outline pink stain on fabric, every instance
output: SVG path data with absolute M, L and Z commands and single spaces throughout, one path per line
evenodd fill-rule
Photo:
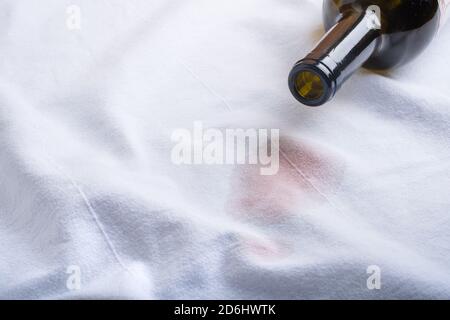
M 265 176 L 260 174 L 260 167 L 256 165 L 237 166 L 232 181 L 232 189 L 228 204 L 228 212 L 236 218 L 250 224 L 260 227 L 261 229 L 268 228 L 273 224 L 282 223 L 303 210 L 308 210 L 309 206 L 325 200 L 320 193 L 335 187 L 341 179 L 342 163 L 328 151 L 301 140 L 286 137 L 280 139 L 280 150 L 279 169 L 278 173 L 272 176 Z M 264 237 L 264 239 L 252 238 L 243 238 L 241 244 L 248 254 L 267 259 L 273 259 L 288 256 L 289 249 L 286 243 L 281 243 L 279 239 Z

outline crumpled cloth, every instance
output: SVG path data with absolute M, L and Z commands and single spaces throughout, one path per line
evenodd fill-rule
M 287 76 L 292 65 L 307 53 L 323 33 L 320 0 L 245 0 L 241 1 L 181 0 L 106 0 L 46 1 L 3 0 L 0 7 L 0 297 L 6 299 L 65 299 L 88 298 L 160 299 L 324 299 L 450 298 L 450 88 L 448 55 L 450 51 L 450 28 L 444 29 L 426 51 L 411 64 L 389 72 L 377 73 L 362 70 L 349 80 L 331 103 L 319 108 L 307 108 L 297 103 L 288 91 Z M 280 132 L 280 167 L 277 175 L 263 177 L 253 165 L 176 165 L 171 161 L 172 133 L 178 128 L 192 129 L 195 120 L 210 128 L 278 128 Z M 80 10 L 79 28 L 70 28 L 71 4 Z M 369 287 L 375 271 L 380 286 Z M 70 286 L 76 275 L 79 286 Z

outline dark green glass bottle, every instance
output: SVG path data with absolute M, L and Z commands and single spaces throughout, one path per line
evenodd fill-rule
M 357 70 L 362 66 L 371 69 L 388 69 L 402 65 L 410 61 L 423 51 L 431 41 L 444 20 L 445 10 L 450 0 L 323 0 L 323 15 L 325 27 L 327 33 L 315 48 L 306 57 L 295 64 L 289 76 L 289 87 L 295 98 L 302 103 L 309 106 L 319 106 L 330 100 L 346 80 Z

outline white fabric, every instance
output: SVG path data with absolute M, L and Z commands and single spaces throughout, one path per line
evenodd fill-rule
M 291 96 L 287 87 L 287 75 L 293 63 L 311 48 L 322 34 L 320 0 L 245 0 L 239 1 L 199 0 L 44 0 L 2 0 L 0 8 L 0 297 L 9 299 L 32 298 L 94 298 L 195 299 L 264 298 L 285 299 L 340 298 L 450 298 L 450 143 L 450 63 L 450 28 L 443 30 L 427 51 L 412 64 L 387 73 L 359 72 L 345 85 L 333 102 L 320 108 L 302 107 Z M 278 175 L 263 177 L 251 166 L 174 165 L 170 159 L 174 128 L 191 128 L 197 119 L 209 127 L 230 128 L 279 128 L 283 153 Z M 68 5 L 81 7 L 81 30 L 71 30 L 66 24 Z M 379 266 L 381 273 L 381 290 L 367 289 L 368 266 Z M 71 266 L 81 268 L 81 290 L 68 290 L 67 283 Z

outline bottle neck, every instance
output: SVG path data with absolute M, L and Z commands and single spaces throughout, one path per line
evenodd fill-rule
M 295 65 L 290 75 L 289 84 L 292 92 L 299 101 L 307 105 L 314 106 L 320 105 L 331 99 L 344 82 L 372 56 L 378 45 L 381 27 L 380 12 L 378 6 L 371 6 L 364 12 L 351 12 L 344 16 L 322 39 L 313 51 Z

